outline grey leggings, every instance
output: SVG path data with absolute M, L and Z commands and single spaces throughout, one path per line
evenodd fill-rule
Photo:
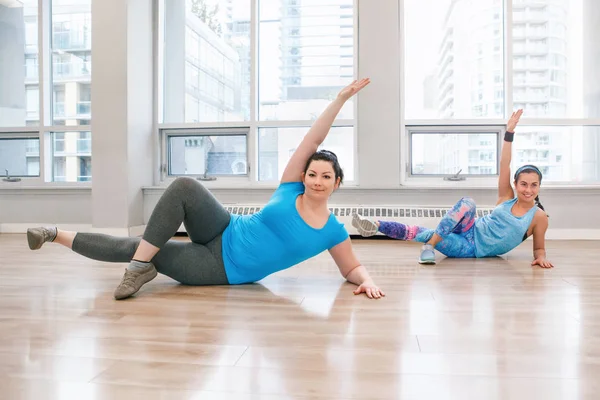
M 143 235 L 143 239 L 160 249 L 152 260 L 158 272 L 168 276 L 183 284 L 192 285 L 215 285 L 228 284 L 222 258 L 221 241 L 222 233 L 229 224 L 231 216 L 208 190 L 197 180 L 185 177 L 176 179 L 165 191 L 154 209 Z M 110 262 L 130 262 L 142 238 L 127 237 L 120 238 L 102 234 L 78 233 L 75 237 L 72 248 L 76 252 L 91 259 Z M 176 233 L 182 221 L 192 242 L 184 241 L 170 240 Z

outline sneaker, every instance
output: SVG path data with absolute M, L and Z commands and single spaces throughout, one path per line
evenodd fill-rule
M 352 221 L 352 226 L 356 228 L 362 237 L 367 237 L 375 235 L 378 231 L 378 225 L 373 221 L 354 213 Z
M 422 248 L 422 250 L 419 259 L 419 263 L 422 264 L 435 264 L 435 253 L 432 245 L 429 244 L 425 244 Z
M 29 228 L 27 231 L 27 239 L 30 250 L 35 250 L 40 249 L 45 242 L 50 242 L 54 241 L 57 235 L 57 227 L 39 227 L 35 228 Z
M 114 299 L 119 300 L 124 299 L 133 295 L 146 283 L 157 277 L 157 271 L 155 267 L 152 263 L 148 263 L 147 267 L 143 269 L 130 270 L 126 269 L 125 273 L 121 282 L 114 292 Z

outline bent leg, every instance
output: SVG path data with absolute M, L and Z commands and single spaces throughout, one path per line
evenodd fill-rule
M 192 242 L 206 244 L 223 232 L 230 222 L 230 214 L 204 186 L 197 180 L 187 177 L 182 177 L 176 179 L 165 191 L 159 200 L 152 213 L 143 236 L 144 240 L 156 247 L 160 248 L 168 240 L 172 238 L 183 223 Z
M 180 177 L 171 183 L 159 200 L 152 213 L 144 233 L 140 244 L 133 257 L 131 269 L 142 268 L 149 268 L 148 261 L 154 257 L 166 242 L 172 238 L 183 223 L 192 242 L 203 244 L 208 243 L 223 232 L 229 224 L 231 216 L 209 191 L 197 180 L 187 177 Z
M 436 229 L 436 234 L 443 238 L 447 237 L 451 233 L 461 233 L 470 230 L 474 224 L 476 216 L 476 205 L 473 199 L 469 197 L 462 197 L 454 206 L 441 220 Z
M 475 258 L 475 246 L 472 234 L 466 234 L 466 235 L 454 233 L 451 233 L 445 237 L 443 241 L 439 242 L 435 247 L 436 250 L 450 258 Z M 472 230 L 468 231 L 472 233 Z

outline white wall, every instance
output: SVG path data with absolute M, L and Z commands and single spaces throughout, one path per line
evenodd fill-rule
M 94 66 L 93 101 L 94 122 L 91 129 L 94 136 L 93 160 L 104 160 L 94 166 L 94 189 L 44 190 L 23 188 L 27 183 L 7 184 L 0 182 L 0 230 L 22 230 L 24 224 L 47 223 L 87 225 L 90 230 L 98 228 L 122 231 L 146 222 L 164 188 L 153 187 L 150 180 L 152 172 L 151 158 L 152 120 L 147 116 L 149 104 L 142 101 L 148 93 L 141 88 L 148 79 L 148 70 L 144 70 L 141 77 L 132 78 L 132 56 L 139 57 L 148 63 L 148 39 L 143 30 L 148 17 L 148 10 L 132 22 L 132 16 L 116 18 L 121 27 L 114 29 L 108 22 L 108 12 L 103 3 L 96 2 L 93 10 L 94 36 L 107 35 L 102 41 L 105 45 L 127 31 L 128 43 L 112 54 L 111 61 L 104 59 L 101 72 Z M 369 76 L 373 83 L 360 95 L 358 109 L 358 188 L 342 188 L 331 200 L 331 204 L 418 205 L 451 206 L 462 196 L 470 195 L 481 205 L 489 206 L 495 203 L 497 189 L 476 187 L 469 181 L 450 184 L 443 188 L 402 187 L 401 182 L 402 129 L 400 115 L 400 65 L 399 12 L 397 0 L 377 0 L 377 8 L 366 1 L 359 1 L 358 69 L 360 77 Z M 542 186 L 541 199 L 551 216 L 550 229 L 596 230 L 600 225 L 600 213 L 595 205 L 600 202 L 600 188 L 551 188 Z M 216 188 L 212 191 L 221 202 L 265 204 L 274 189 Z M 128 88 L 107 87 L 103 83 L 112 75 Z M 127 12 L 125 5 L 117 7 L 118 0 L 112 0 L 118 13 Z M 105 50 L 94 47 L 94 58 L 98 54 L 108 57 Z M 143 25 L 137 33 L 130 33 L 135 23 Z M 127 108 L 123 113 L 117 112 L 115 104 Z M 109 132 L 116 120 L 119 131 Z M 133 96 L 127 101 L 122 98 L 126 92 Z M 140 40 L 143 46 L 136 49 L 135 40 Z M 118 135 L 127 135 L 126 139 L 120 140 Z M 95 22 L 104 17 L 103 25 Z M 104 132 L 104 139 L 98 136 L 98 132 Z M 131 99 L 142 100 L 141 105 Z M 126 148 L 113 148 L 117 144 Z

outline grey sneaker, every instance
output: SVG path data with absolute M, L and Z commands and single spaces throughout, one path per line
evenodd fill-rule
M 377 224 L 373 221 L 354 213 L 352 221 L 352 226 L 357 229 L 361 236 L 365 237 L 369 237 L 374 235 L 378 232 L 378 228 Z
M 419 263 L 422 264 L 435 264 L 435 254 L 433 246 L 429 244 L 424 244 L 426 245 L 423 245 L 421 253 L 419 259 Z
M 54 241 L 57 235 L 57 227 L 38 227 L 36 228 L 29 228 L 27 231 L 27 239 L 30 250 L 36 250 L 42 247 L 43 243 L 50 241 L 50 242 Z
M 157 271 L 155 267 L 151 262 L 145 269 L 128 270 L 127 268 L 121 282 L 114 292 L 114 299 L 119 300 L 124 299 L 134 294 L 146 283 L 157 277 Z

